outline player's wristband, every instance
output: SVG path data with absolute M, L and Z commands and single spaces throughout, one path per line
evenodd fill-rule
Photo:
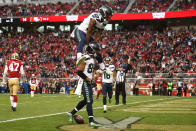
M 83 79 L 85 80 L 87 77 L 83 72 L 84 71 L 77 71 L 78 76 L 79 76 Z

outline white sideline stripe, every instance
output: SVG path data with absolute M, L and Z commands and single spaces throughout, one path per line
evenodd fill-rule
M 0 123 L 4 123 L 16 121 L 21 120 L 32 119 L 36 118 L 40 118 L 45 117 L 58 115 L 68 113 L 66 112 L 62 112 L 58 113 L 51 114 L 36 116 L 28 117 L 20 118 L 12 119 L 8 120 L 0 121 Z M 134 104 L 143 103 L 155 101 L 160 101 L 170 99 L 175 99 L 180 97 L 174 97 L 176 98 L 172 98 L 158 99 L 153 100 L 141 101 L 137 102 L 127 103 L 127 105 Z M 118 104 L 120 105 L 116 105 L 106 106 L 109 107 L 121 106 L 123 104 Z M 96 107 L 92 109 L 99 109 L 104 108 L 102 106 L 100 107 Z M 84 109 L 80 111 L 84 111 L 87 109 Z
M 31 102 L 31 103 L 35 104 L 33 103 L 41 103 L 39 104 L 47 103 L 51 103 L 51 101 L 46 101 L 42 102 Z M 20 104 L 30 104 L 30 102 L 22 102 L 24 103 L 17 103 Z M 52 102 L 62 101 L 66 101 L 64 100 L 55 100 L 53 101 Z M 1 105 L 9 105 L 7 104 L 0 104 Z

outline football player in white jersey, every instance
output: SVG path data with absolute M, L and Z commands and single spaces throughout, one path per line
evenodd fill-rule
M 102 87 L 103 97 L 104 113 L 108 112 L 107 111 L 107 102 L 106 97 L 107 99 L 107 93 L 109 98 L 109 103 L 111 103 L 111 99 L 113 94 L 113 88 L 114 84 L 116 81 L 116 72 L 115 67 L 112 63 L 111 65 L 111 59 L 110 57 L 106 57 L 104 60 L 105 67 L 103 71 L 102 69 Z
M 93 110 L 92 106 L 93 102 L 93 92 L 92 88 L 97 86 L 93 79 L 94 67 L 94 58 L 97 52 L 98 51 L 100 50 L 99 47 L 98 43 L 92 42 L 91 44 L 90 42 L 86 49 L 85 59 L 86 57 L 86 59 L 77 66 L 77 72 L 78 76 L 83 79 L 82 91 L 84 99 L 80 101 L 77 105 L 72 111 L 67 113 L 70 122 L 73 122 L 73 116 L 86 105 L 86 110 L 88 114 L 89 120 L 89 126 L 97 127 L 101 126 L 100 124 L 95 121 L 94 122 L 93 114 Z
M 83 48 L 84 46 L 90 44 L 88 43 L 94 41 L 98 43 L 101 37 L 102 32 L 107 24 L 109 19 L 112 17 L 112 9 L 108 6 L 103 6 L 101 7 L 100 7 L 98 12 L 94 12 L 89 15 L 89 16 L 85 18 L 81 24 L 79 26 L 75 28 L 71 34 L 71 37 L 75 39 L 75 40 L 78 44 L 77 53 L 77 61 L 76 65 L 81 64 L 79 63 L 86 59 L 84 58 L 86 57 L 82 57 L 83 50 Z M 96 35 L 94 40 L 93 38 L 91 37 L 95 35 Z M 99 63 L 101 62 L 99 61 L 98 61 Z M 82 58 L 80 59 L 81 56 Z M 99 55 L 100 57 L 100 54 Z

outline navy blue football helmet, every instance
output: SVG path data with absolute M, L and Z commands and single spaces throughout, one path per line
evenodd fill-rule
M 109 6 L 103 5 L 105 6 L 100 7 L 99 10 L 100 13 L 104 19 L 110 19 L 112 16 L 113 15 L 112 10 Z

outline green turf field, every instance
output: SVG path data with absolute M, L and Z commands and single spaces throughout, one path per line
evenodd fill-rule
M 142 119 L 136 123 L 132 124 L 130 129 L 117 129 L 115 130 L 138 131 L 196 131 L 196 97 L 182 98 L 171 96 L 173 97 L 155 96 L 127 96 L 127 105 L 121 105 L 115 106 L 114 96 L 112 103 L 107 105 L 109 109 L 107 113 L 103 113 L 101 96 L 99 100 L 94 100 L 93 109 L 94 107 L 94 117 L 105 117 L 115 122 L 131 116 L 132 117 L 141 117 Z M 70 111 L 77 103 L 80 99 L 76 96 L 71 95 L 71 96 L 59 94 L 60 95 L 53 95 L 47 94 L 37 95 L 33 98 L 30 97 L 30 95 L 18 95 L 18 99 L 19 103 L 16 112 L 12 112 L 10 107 L 9 94 L 0 94 L 0 131 L 56 131 L 69 130 L 73 131 L 86 130 L 92 130 L 97 131 L 101 129 L 93 129 L 87 126 L 88 121 L 87 117 L 87 113 L 83 110 L 78 113 L 83 116 L 86 124 L 80 125 L 76 124 L 72 124 L 68 122 L 65 112 Z

